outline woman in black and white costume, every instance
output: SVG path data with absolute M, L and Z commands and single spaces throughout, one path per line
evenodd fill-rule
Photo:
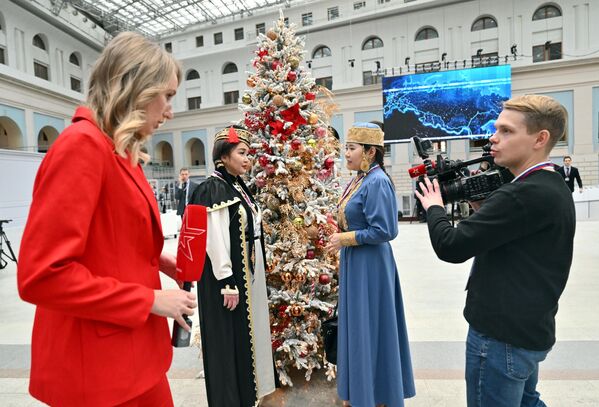
M 248 154 L 251 135 L 246 129 L 235 126 L 223 130 L 216 134 L 213 151 L 213 159 L 216 170 L 192 194 L 189 203 L 208 207 L 207 254 L 202 277 L 198 284 L 199 315 L 206 386 L 209 407 L 249 407 L 257 405 L 260 399 L 275 390 L 275 375 L 272 353 L 264 261 L 265 256 L 261 222 L 261 211 L 247 187 L 240 177 L 245 173 L 249 163 Z

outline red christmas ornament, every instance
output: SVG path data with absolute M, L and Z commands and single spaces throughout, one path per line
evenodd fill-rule
M 299 147 L 300 149 L 302 143 L 301 140 L 297 139 L 295 139 L 291 141 L 291 148 L 294 150 L 299 150 Z
M 308 92 L 310 93 L 306 93 L 305 98 L 307 100 L 315 100 L 316 96 L 314 93 Z
M 271 175 L 275 173 L 276 168 L 275 167 L 272 163 L 270 163 L 265 166 L 265 170 L 267 174 L 267 175 Z
M 330 169 L 334 166 L 335 160 L 331 157 L 329 157 L 325 159 L 324 163 L 324 167 L 328 169 Z
M 322 138 L 326 136 L 327 133 L 327 129 L 324 127 L 318 127 L 315 132 L 315 133 L 318 138 Z
M 317 244 L 319 247 L 323 247 L 325 246 L 325 242 L 324 239 L 319 239 L 317 243 Z
M 331 171 L 327 169 L 322 169 L 318 171 L 317 176 L 319 179 L 323 181 L 330 177 L 331 173 Z
M 312 249 L 308 249 L 306 253 L 306 259 L 310 259 L 310 260 L 315 258 L 315 251 Z
M 248 150 L 248 154 L 253 155 L 255 155 L 257 151 L 255 148 L 251 148 Z
M 286 134 L 282 134 L 280 137 L 280 139 L 282 142 L 286 142 L 288 138 Z
M 276 60 L 273 63 L 272 61 L 271 68 L 273 70 L 275 70 L 281 66 L 283 64 L 280 61 Z
M 272 148 L 271 150 L 270 146 L 266 145 L 264 146 L 263 147 L 263 151 L 268 154 L 271 155 L 272 155 Z
M 268 158 L 266 156 L 262 155 L 263 156 L 260 156 L 258 160 L 260 165 L 260 166 L 264 168 L 268 163 Z
M 291 82 L 294 82 L 297 78 L 297 73 L 294 71 L 290 71 L 287 75 L 287 80 Z
M 266 179 L 265 179 L 262 177 L 258 177 L 257 179 L 256 177 L 255 183 L 256 187 L 260 188 L 264 188 L 262 187 L 266 186 Z
M 288 305 L 280 305 L 278 309 L 279 317 L 283 318 L 284 317 L 287 315 L 286 312 Z
M 272 342 L 272 350 L 275 351 L 284 343 L 280 340 L 275 340 L 273 341 Z
M 327 274 L 323 274 L 325 273 L 321 274 L 320 274 L 319 278 L 319 282 L 321 285 L 325 285 L 330 283 L 330 276 Z

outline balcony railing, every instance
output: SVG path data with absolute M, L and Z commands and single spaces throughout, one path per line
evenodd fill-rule
M 175 179 L 175 171 L 174 167 L 170 166 L 165 166 L 155 163 L 150 163 L 150 164 L 143 166 L 144 172 L 148 179 Z

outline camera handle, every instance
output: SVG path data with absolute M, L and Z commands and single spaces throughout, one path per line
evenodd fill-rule
M 494 158 L 490 155 L 484 155 L 478 158 L 466 161 L 462 161 L 456 164 L 457 169 L 461 168 L 466 167 L 473 164 L 479 163 L 485 161 L 489 163 L 492 167 L 494 164 Z

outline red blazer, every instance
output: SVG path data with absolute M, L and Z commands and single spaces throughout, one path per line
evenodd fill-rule
M 32 358 L 29 390 L 34 397 L 53 406 L 108 406 L 124 402 L 142 393 L 158 383 L 170 366 L 172 355 L 169 330 L 166 319 L 150 313 L 154 298 L 153 290 L 161 288 L 159 276 L 159 258 L 164 243 L 156 200 L 140 166 L 115 154 L 112 141 L 98 129 L 90 109 L 79 107 L 73 118 L 73 123 L 58 138 L 42 162 L 35 181 L 31 208 L 22 239 L 18 267 L 18 289 L 22 299 L 37 305 L 32 338 Z

